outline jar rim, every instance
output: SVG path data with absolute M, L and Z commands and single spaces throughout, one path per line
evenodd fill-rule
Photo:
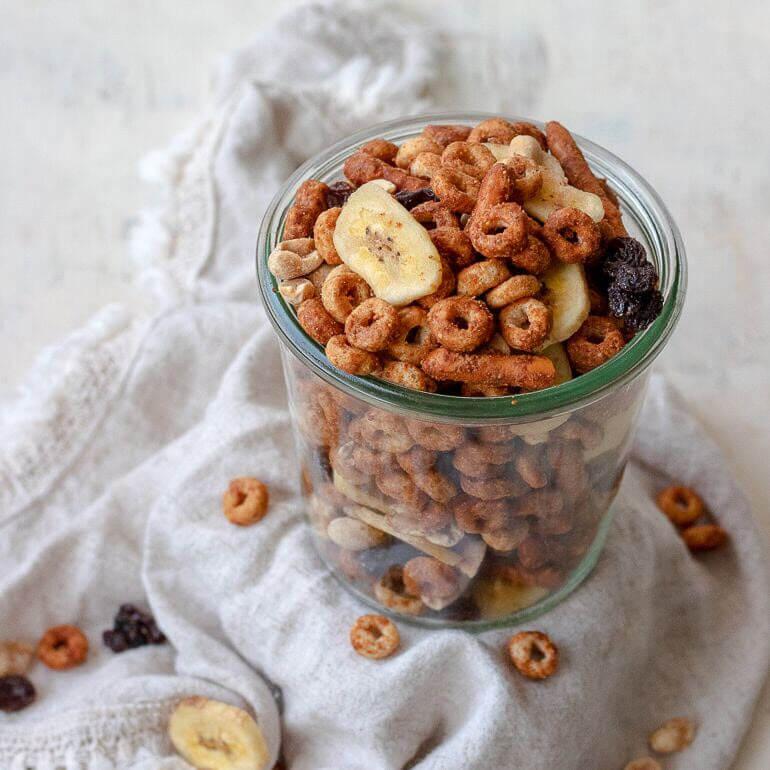
M 354 147 L 375 137 L 401 141 L 417 134 L 429 123 L 474 123 L 500 114 L 477 112 L 446 112 L 411 116 L 377 124 L 347 136 L 302 164 L 282 186 L 267 208 L 258 233 L 256 256 L 258 284 L 266 311 L 283 344 L 315 373 L 334 387 L 371 404 L 410 416 L 427 417 L 440 421 L 485 424 L 497 422 L 526 422 L 562 413 L 593 402 L 640 375 L 660 353 L 679 320 L 686 292 L 687 276 L 686 256 L 681 234 L 659 195 L 642 176 L 614 154 L 577 134 L 573 136 L 594 172 L 608 180 L 620 202 L 627 223 L 630 217 L 643 237 L 649 256 L 658 267 L 663 303 L 661 313 L 649 327 L 636 335 L 609 362 L 557 386 L 514 396 L 484 397 L 456 396 L 415 391 L 372 377 L 353 376 L 339 370 L 329 362 L 322 347 L 308 336 L 300 326 L 295 312 L 279 293 L 277 283 L 267 268 L 267 258 L 281 238 L 286 214 L 300 183 L 308 178 L 330 179 L 341 176 L 342 163 Z M 523 117 L 501 116 L 512 121 L 526 121 L 543 128 L 542 122 Z

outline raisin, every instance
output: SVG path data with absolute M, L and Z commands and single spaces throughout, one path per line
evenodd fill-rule
M 160 644 L 166 642 L 166 637 L 158 627 L 152 615 L 139 609 L 131 604 L 122 604 L 114 619 L 114 628 L 103 632 L 103 642 L 114 652 L 119 653 L 129 649 L 136 648 L 150 644 Z
M 648 292 L 655 288 L 658 280 L 657 272 L 654 266 L 650 262 L 645 262 L 639 265 L 623 265 L 616 270 L 612 283 L 612 286 L 622 291 L 630 293 L 637 294 Z
M 28 706 L 35 700 L 36 694 L 35 689 L 30 680 L 23 676 L 13 675 L 0 677 L 0 711 L 11 712 L 18 711 Z
M 105 645 L 110 648 L 113 652 L 118 653 L 125 651 L 129 648 L 126 638 L 122 631 L 116 630 L 105 630 L 103 633 L 103 640 Z
M 623 318 L 626 332 L 636 333 L 647 327 L 661 312 L 663 301 L 661 293 L 655 288 L 658 282 L 658 275 L 655 267 L 647 258 L 644 246 L 633 237 L 614 238 L 609 244 L 601 263 L 601 273 L 606 282 L 609 311 L 615 317 Z
M 606 276 L 611 279 L 614 275 L 615 271 L 621 266 L 636 265 L 641 265 L 647 262 L 647 256 L 643 245 L 636 239 L 629 237 L 619 237 L 611 240 L 608 245 L 602 261 L 602 269 Z
M 350 196 L 356 189 L 347 182 L 342 180 L 332 183 L 329 187 L 327 193 L 327 203 L 329 208 L 339 207 L 344 205 Z
M 409 210 L 423 203 L 430 201 L 437 201 L 438 197 L 430 187 L 425 187 L 415 191 L 401 190 L 395 194 L 396 200 Z
M 638 300 L 638 304 L 629 312 L 624 317 L 625 327 L 635 333 L 644 329 L 650 325 L 658 316 L 662 310 L 663 302 L 663 298 L 661 294 L 657 289 L 656 289 L 641 295 L 634 295 Z

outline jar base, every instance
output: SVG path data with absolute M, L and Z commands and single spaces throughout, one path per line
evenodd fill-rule
M 596 565 L 607 538 L 615 513 L 616 503 L 614 499 L 602 520 L 589 550 L 561 587 L 538 602 L 508 615 L 493 619 L 469 620 L 454 620 L 407 615 L 394 612 L 381 604 L 346 580 L 334 565 L 330 564 L 320 549 L 316 547 L 316 551 L 324 564 L 343 588 L 368 607 L 394 620 L 418 627 L 436 629 L 460 629 L 475 633 L 519 625 L 544 615 L 563 601 L 590 575 Z

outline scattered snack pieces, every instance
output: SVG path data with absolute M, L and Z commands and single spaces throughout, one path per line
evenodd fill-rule
M 688 747 L 694 740 L 696 728 L 691 719 L 681 717 L 668 720 L 651 734 L 649 738 L 649 746 L 657 753 L 666 754 L 678 752 Z
M 653 322 L 663 307 L 656 268 L 647 258 L 643 244 L 627 235 L 614 192 L 594 175 L 570 133 L 560 123 L 548 122 L 545 133 L 532 124 L 493 118 L 472 126 L 431 125 L 399 146 L 383 139 L 370 140 L 349 156 L 342 167 L 347 179 L 328 184 L 308 178 L 300 186 L 285 221 L 284 239 L 268 257 L 268 267 L 277 280 L 279 293 L 296 312 L 300 325 L 311 338 L 325 347 L 330 363 L 352 376 L 375 376 L 407 388 L 465 396 L 499 397 L 558 385 L 571 377 L 557 377 L 543 351 L 556 343 L 566 343 L 566 365 L 581 375 L 610 360 L 633 336 Z M 398 317 L 428 309 L 428 336 L 413 350 Z M 497 333 L 509 346 L 490 359 L 485 347 Z M 335 270 L 313 279 L 321 263 Z
M 392 565 L 374 586 L 374 594 L 378 601 L 384 606 L 399 613 L 414 616 L 420 615 L 424 609 L 423 602 L 419 597 L 409 593 L 404 584 L 403 569 L 402 565 Z
M 666 488 L 657 495 L 657 505 L 673 524 L 680 528 L 678 532 L 690 550 L 694 552 L 713 550 L 722 546 L 728 539 L 727 532 L 720 526 L 714 523 L 707 523 L 695 524 L 700 519 L 706 515 L 706 507 L 700 496 L 690 487 L 678 485 L 674 485 Z
M 30 705 L 36 699 L 36 691 L 30 680 L 24 676 L 18 675 L 9 675 L 5 676 L 0 676 L 0 711 L 9 712 L 13 712 L 21 710 Z
M 710 550 L 718 548 L 726 542 L 728 536 L 725 530 L 718 525 L 712 524 L 704 524 L 689 527 L 683 530 L 681 534 L 684 541 L 690 550 L 694 552 Z
M 397 628 L 393 622 L 382 615 L 368 614 L 358 618 L 350 630 L 350 641 L 353 648 L 358 654 L 371 659 L 380 659 L 388 657 L 396 651 L 400 644 L 400 636 Z
M 625 766 L 624 770 L 662 770 L 661 765 L 655 760 L 649 757 L 641 757 L 630 762 Z
M 25 674 L 31 665 L 35 650 L 33 646 L 24 642 L 10 641 L 4 641 L 0 643 L 0 677 L 4 677 L 14 675 L 21 676 Z
M 269 755 L 266 742 L 261 729 L 253 717 L 244 710 L 229 704 L 199 696 L 182 699 L 174 709 L 170 717 L 168 731 L 172 743 L 179 754 L 194 767 L 209 770 L 266 770 Z
M 103 631 L 103 638 L 104 644 L 117 654 L 130 649 L 152 644 L 161 644 L 166 642 L 166 637 L 159 629 L 152 615 L 138 609 L 132 604 L 122 604 L 114 619 L 114 628 Z
M 88 639 L 80 629 L 72 625 L 65 624 L 48 629 L 39 642 L 37 648 L 37 656 L 48 667 L 57 670 L 66 670 L 82 664 L 87 658 L 89 646 Z
M 530 679 L 540 680 L 550 677 L 557 669 L 559 662 L 559 654 L 558 649 L 546 634 L 536 631 L 524 631 L 516 634 L 509 640 L 507 648 L 511 661 L 519 672 Z
M 269 501 L 268 487 L 263 482 L 251 477 L 242 477 L 231 480 L 228 489 L 223 498 L 223 511 L 228 520 L 239 526 L 250 526 L 262 520 L 267 513 Z
M 657 498 L 658 506 L 674 525 L 684 527 L 691 525 L 705 513 L 705 506 L 703 501 L 697 493 L 689 487 L 674 485 L 666 488 L 660 492 Z

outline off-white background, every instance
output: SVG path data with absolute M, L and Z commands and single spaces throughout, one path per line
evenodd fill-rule
M 623 156 L 656 186 L 680 224 L 688 249 L 691 276 L 687 308 L 677 335 L 658 364 L 688 396 L 693 408 L 726 449 L 733 469 L 747 489 L 766 533 L 770 535 L 770 495 L 766 472 L 770 448 L 770 149 L 770 13 L 759 0 L 733 6 L 715 0 L 593 4 L 515 3 L 506 0 L 465 3 L 433 1 L 413 10 L 427 18 L 438 12 L 464 34 L 463 50 L 481 63 L 481 49 L 494 44 L 512 52 L 502 65 L 520 104 L 517 112 L 544 119 L 555 117 Z M 163 145 L 202 109 L 217 56 L 247 41 L 251 34 L 297 0 L 77 0 L 0 0 L 0 162 L 3 172 L 0 188 L 0 406 L 9 401 L 38 350 L 75 328 L 106 303 L 117 300 L 138 308 L 143 300 L 131 287 L 132 268 L 125 248 L 134 213 L 149 200 L 135 169 L 146 150 Z M 770 765 L 770 693 L 766 692 L 736 770 L 766 770 Z M 445 105 L 494 109 L 504 95 L 477 93 L 473 67 L 444 73 L 459 85 L 462 99 Z

